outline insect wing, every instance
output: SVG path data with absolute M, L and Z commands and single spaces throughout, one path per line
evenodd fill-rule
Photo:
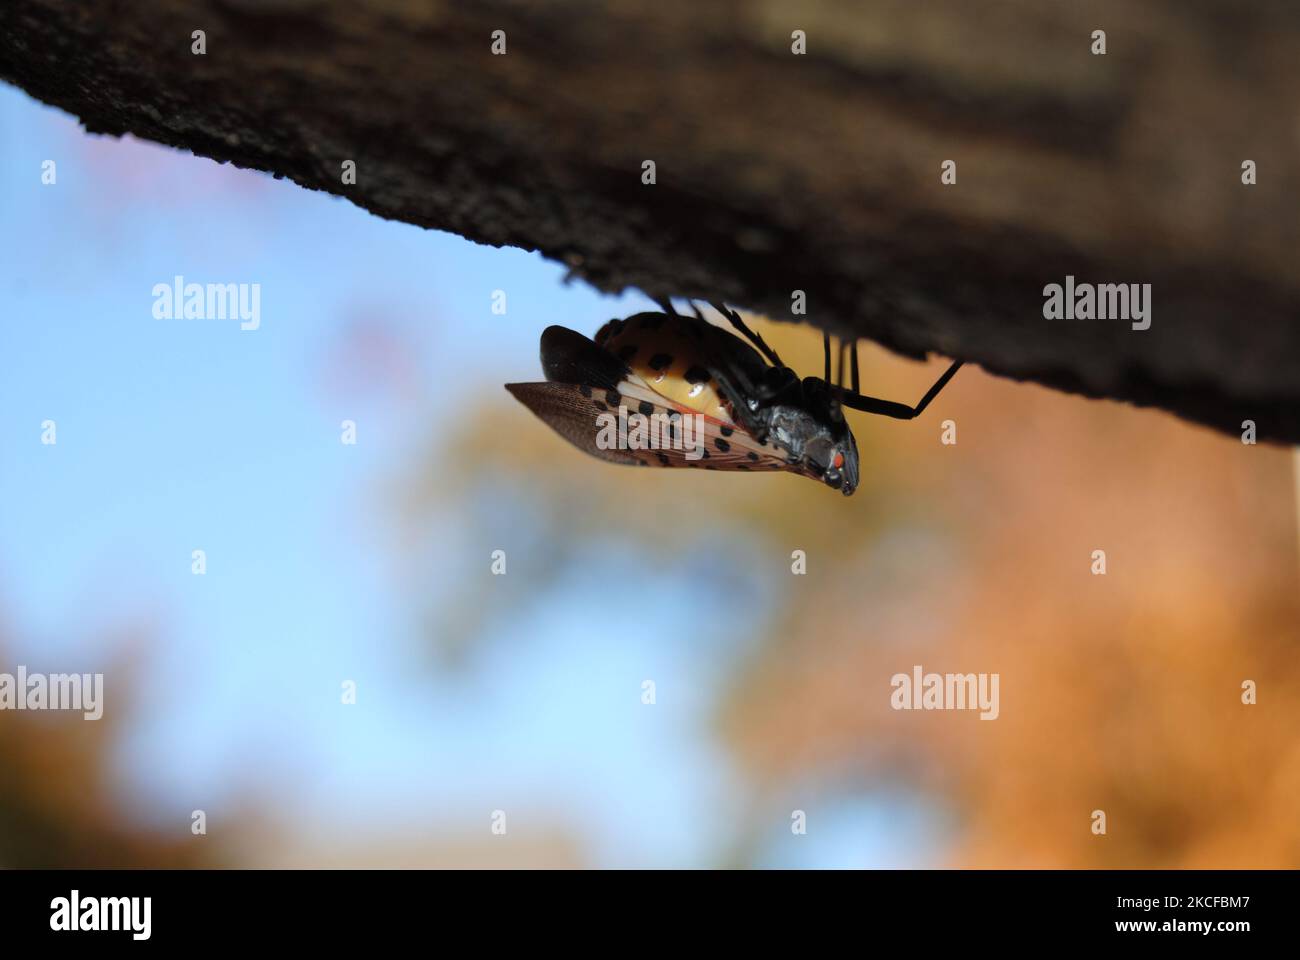
M 630 447 L 638 440 L 634 431 L 623 426 L 634 412 L 658 427 L 648 435 L 657 438 L 654 449 L 630 449 L 626 451 L 655 466 L 747 471 L 793 469 L 787 462 L 783 453 L 774 445 L 761 443 L 740 426 L 722 421 L 692 409 L 672 404 L 643 382 L 625 381 L 619 384 L 619 392 L 628 411 L 628 418 L 620 418 L 619 446 Z
M 581 384 L 604 391 L 616 388 L 619 382 L 635 377 L 624 362 L 586 337 L 572 330 L 554 324 L 544 330 L 541 338 L 540 349 L 543 373 L 547 380 L 565 384 Z
M 593 399 L 600 396 L 589 387 L 548 381 L 539 383 L 524 383 L 506 384 L 506 389 L 540 419 L 579 450 L 609 462 L 635 465 L 641 461 L 631 451 L 613 448 L 607 449 L 597 442 L 601 432 L 597 416 L 602 412 L 595 405 L 606 401 Z M 617 405 L 612 414 L 617 417 Z
M 506 388 L 535 415 L 579 450 L 608 462 L 665 467 L 742 471 L 791 469 L 778 448 L 760 443 L 743 429 L 694 411 L 677 409 L 645 385 L 624 380 L 617 391 L 602 392 L 583 385 L 549 382 L 506 384 Z

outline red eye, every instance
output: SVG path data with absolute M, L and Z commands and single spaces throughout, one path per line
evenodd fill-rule
M 836 469 L 842 469 L 844 462 L 844 458 L 842 453 L 836 453 L 832 466 Z

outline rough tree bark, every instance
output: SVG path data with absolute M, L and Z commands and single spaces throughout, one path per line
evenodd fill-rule
M 1286 0 L 1095 0 L 1068 4 L 1018 0 L 883 0 L 840 3 L 790 0 L 467 2 L 398 0 L 5 0 L 0 22 L 0 76 L 80 118 L 89 132 L 137 135 L 346 196 L 377 215 L 542 252 L 602 289 L 707 297 L 876 341 L 912 357 L 932 351 L 977 362 L 991 372 L 1087 394 L 1158 406 L 1229 432 L 1254 419 L 1263 438 L 1300 442 L 1300 284 L 1295 269 L 1300 232 L 1295 193 L 1300 185 L 1300 5 Z M 1152 284 L 1152 328 L 1136 332 L 1123 320 L 1044 320 L 1043 287 L 1070 275 L 1082 282 Z M 807 292 L 808 316 L 791 317 L 792 290 Z M 940 184 L 942 161 L 957 162 L 957 184 Z M 356 160 L 357 184 L 341 183 L 341 163 Z M 206 31 L 207 54 L 191 53 L 192 31 Z M 492 31 L 506 31 L 506 55 L 492 55 Z M 642 184 L 642 161 L 656 161 L 657 184 Z M 807 55 L 792 53 L 792 31 L 806 31 Z M 1241 183 L 1244 160 L 1257 163 L 1258 184 Z M 1092 54 L 1092 31 L 1106 31 L 1106 55 Z

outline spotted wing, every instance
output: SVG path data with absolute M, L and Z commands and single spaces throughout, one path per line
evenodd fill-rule
M 717 470 L 753 471 L 792 469 L 776 446 L 760 443 L 742 428 L 694 411 L 675 407 L 643 383 L 624 379 L 615 389 L 601 390 L 585 385 L 552 382 L 507 384 L 506 389 L 550 427 L 581 451 L 610 462 L 665 467 L 684 467 Z
M 505 384 L 506 389 L 540 419 L 571 444 L 586 453 L 610 462 L 636 465 L 640 462 L 631 452 L 614 448 L 606 449 L 599 445 L 600 426 L 598 415 L 609 410 L 605 391 L 593 391 L 591 387 L 547 381 L 538 383 L 523 383 Z M 611 390 L 615 416 L 621 396 Z
M 686 406 L 668 400 L 642 381 L 628 380 L 620 383 L 618 389 L 628 409 L 651 417 L 662 415 L 670 419 L 682 418 L 677 430 L 690 444 L 683 442 L 680 449 L 673 443 L 664 448 L 640 452 L 655 465 L 673 467 L 701 467 L 705 469 L 747 471 L 784 470 L 799 471 L 787 462 L 784 452 L 771 443 L 761 443 L 743 427 L 730 421 L 724 421 Z

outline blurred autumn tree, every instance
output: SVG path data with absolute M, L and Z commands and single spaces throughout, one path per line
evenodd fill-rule
M 0 719 L 0 868 L 183 868 L 215 865 L 209 838 L 191 836 L 188 818 L 181 818 L 167 834 L 147 829 L 132 820 L 124 797 L 114 789 L 114 744 L 122 729 L 123 709 L 110 709 L 95 721 L 85 720 L 80 712 L 26 711 L 4 710 Z M 114 702 L 130 703 L 129 666 L 120 663 L 111 673 L 116 680 Z M 1 655 L 9 647 L 0 628 L 0 660 L 6 672 L 13 672 L 11 658 Z
M 945 470 L 926 471 L 909 484 L 918 500 L 931 502 L 947 528 L 948 547 L 927 570 L 917 570 L 904 554 L 883 562 L 860 552 L 858 563 L 812 580 L 767 654 L 741 677 L 723 721 L 747 767 L 768 785 L 821 764 L 858 756 L 866 774 L 902 776 L 942 798 L 957 816 L 957 841 L 950 861 L 969 866 L 1227 867 L 1300 865 L 1300 577 L 1290 456 L 1284 451 L 1241 444 L 1163 417 L 970 378 L 956 407 L 962 432 Z M 993 723 L 962 714 L 897 712 L 888 707 L 889 676 L 917 664 L 940 671 L 1001 673 L 1001 717 Z M 922 464 L 935 440 L 933 427 L 900 438 L 900 458 Z M 1089 830 L 1093 809 L 1107 811 L 1108 834 L 1097 838 Z M 1092 575 L 1091 554 L 1106 550 L 1107 575 Z M 1242 683 L 1258 684 L 1259 704 L 1242 704 Z M 828 616 L 841 630 L 818 629 Z
M 585 458 L 503 396 L 456 438 L 457 458 L 421 471 L 405 502 L 404 519 L 455 511 L 459 525 L 517 546 L 534 594 L 543 593 L 570 565 L 589 562 L 599 544 L 620 537 L 656 565 L 683 565 L 702 544 L 742 543 L 735 561 L 780 579 L 779 610 L 757 654 L 733 664 L 733 688 L 718 710 L 718 724 L 755 786 L 753 806 L 759 817 L 794 785 L 832 772 L 837 782 L 903 784 L 922 791 L 951 816 L 945 862 L 965 866 L 1186 867 L 1300 866 L 1300 567 L 1291 454 L 1275 447 L 1246 445 L 1160 414 L 997 381 L 968 366 L 917 423 L 859 417 L 853 422 L 863 456 L 862 486 L 849 501 L 802 478 L 622 469 Z M 938 672 L 999 672 L 1002 714 L 995 722 L 962 712 L 893 712 L 889 678 L 917 664 Z M 943 364 L 917 367 L 874 350 L 864 352 L 864 390 L 898 400 L 918 397 Z M 457 617 L 433 631 L 468 644 L 512 601 L 467 576 Z M 767 323 L 762 334 L 800 371 L 820 368 L 820 341 L 807 331 Z M 789 575 L 793 549 L 807 551 L 807 576 Z M 940 444 L 940 423 L 950 418 L 957 424 L 957 444 Z M 1109 832 L 1093 836 L 1091 813 L 1106 811 Z M 1258 684 L 1258 704 L 1241 703 L 1245 680 Z M 1092 574 L 1094 550 L 1106 551 L 1107 574 Z M 646 607 L 647 614 L 673 622 L 675 611 Z M 753 862 L 759 851 L 742 846 L 738 862 Z

